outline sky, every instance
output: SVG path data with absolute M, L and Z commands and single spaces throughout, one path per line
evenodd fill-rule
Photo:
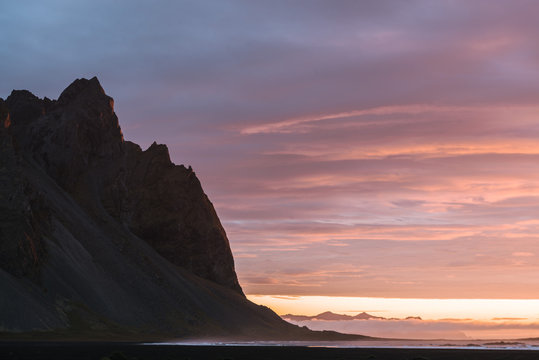
M 106 92 L 115 99 L 115 107 L 125 138 L 147 148 L 153 141 L 168 144 L 173 162 L 193 166 L 228 233 L 241 286 L 248 295 L 450 299 L 539 299 L 539 75 L 539 3 L 535 1 L 291 1 L 91 1 L 4 1 L 0 15 L 0 97 L 6 98 L 13 89 L 27 89 L 42 97 L 56 98 L 75 78 L 97 76 Z M 319 308 L 332 306 L 329 297 Z
M 415 320 L 417 319 L 381 320 L 355 320 L 343 321 L 329 320 L 325 321 L 309 320 L 302 321 L 288 320 L 299 326 L 305 326 L 314 330 L 332 330 L 344 333 L 365 334 L 369 336 L 397 339 L 434 340 L 447 339 L 439 344 L 451 344 L 450 340 L 467 340 L 464 345 L 485 343 L 477 340 L 498 340 L 503 339 L 520 341 L 539 335 L 539 324 L 510 319 L 490 321 L 476 321 L 469 319 Z M 406 343 L 402 345 L 417 346 L 419 343 Z M 534 341 L 531 345 L 538 346 Z

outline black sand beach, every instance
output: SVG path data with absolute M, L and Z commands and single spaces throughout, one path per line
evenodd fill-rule
M 141 345 L 133 343 L 93 343 L 72 342 L 68 343 L 56 342 L 2 342 L 0 346 L 0 360 L 43 360 L 47 359 L 64 360 L 70 359 L 93 360 L 123 360 L 127 359 L 150 360 L 156 359 L 177 360 L 213 359 L 217 360 L 258 359 L 277 359 L 281 360 L 314 359 L 340 360 L 351 359 L 391 360 L 396 359 L 416 360 L 477 359 L 501 360 L 506 359 L 539 359 L 539 352 L 531 350 L 496 350 L 438 349 L 354 348 L 330 348 L 283 346 L 225 346 Z

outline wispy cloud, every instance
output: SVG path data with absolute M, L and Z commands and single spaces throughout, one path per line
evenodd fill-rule
M 404 114 L 409 115 L 415 115 L 427 112 L 450 111 L 462 111 L 469 108 L 457 107 L 422 105 L 407 105 L 405 106 L 385 106 L 368 109 L 347 111 L 329 114 L 308 116 L 293 118 L 275 122 L 244 128 L 239 131 L 242 134 L 248 135 L 261 133 L 288 132 L 293 130 L 287 129 L 298 124 L 313 123 L 320 121 L 327 120 L 342 119 L 372 115 L 379 116 L 384 116 Z
M 13 88 L 25 88 L 53 99 L 75 78 L 98 76 L 106 91 L 115 98 L 116 110 L 126 138 L 146 147 L 154 141 L 169 144 L 172 160 L 193 166 L 227 230 L 241 283 L 247 293 L 326 294 L 416 297 L 537 297 L 535 254 L 539 254 L 539 123 L 538 2 L 514 1 L 509 8 L 504 1 L 388 2 L 282 2 L 278 1 L 172 2 L 162 6 L 130 1 L 94 1 L 67 5 L 62 0 L 30 5 L 14 1 L 0 11 L 1 97 L 7 97 Z

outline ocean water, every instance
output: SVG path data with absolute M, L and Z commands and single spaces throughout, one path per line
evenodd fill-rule
M 488 350 L 522 350 L 539 351 L 539 340 L 451 340 L 403 340 L 382 339 L 378 340 L 335 341 L 221 341 L 217 340 L 213 341 L 199 341 L 195 340 L 185 341 L 176 341 L 153 343 L 145 343 L 142 345 L 161 345 L 220 346 L 293 346 L 314 347 L 337 348 L 389 348 L 402 349 L 407 348 L 414 349 L 418 348 L 433 349 L 453 349 Z

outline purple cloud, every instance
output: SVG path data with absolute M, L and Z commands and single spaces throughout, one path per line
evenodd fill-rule
M 428 1 L 327 2 L 241 1 L 215 2 L 180 1 L 160 4 L 132 1 L 74 3 L 66 1 L 15 3 L 4 6 L 0 15 L 1 97 L 6 97 L 13 88 L 26 88 L 41 96 L 55 98 L 74 78 L 97 75 L 108 93 L 113 96 L 125 137 L 146 147 L 155 140 L 169 145 L 174 162 L 193 166 L 228 231 L 241 282 L 248 293 L 273 294 L 327 294 L 406 297 L 536 297 L 534 257 L 513 254 L 539 254 L 538 227 L 539 156 L 538 137 L 539 50 L 536 2 L 521 0 L 507 4 L 501 1 L 458 1 L 433 3 Z

